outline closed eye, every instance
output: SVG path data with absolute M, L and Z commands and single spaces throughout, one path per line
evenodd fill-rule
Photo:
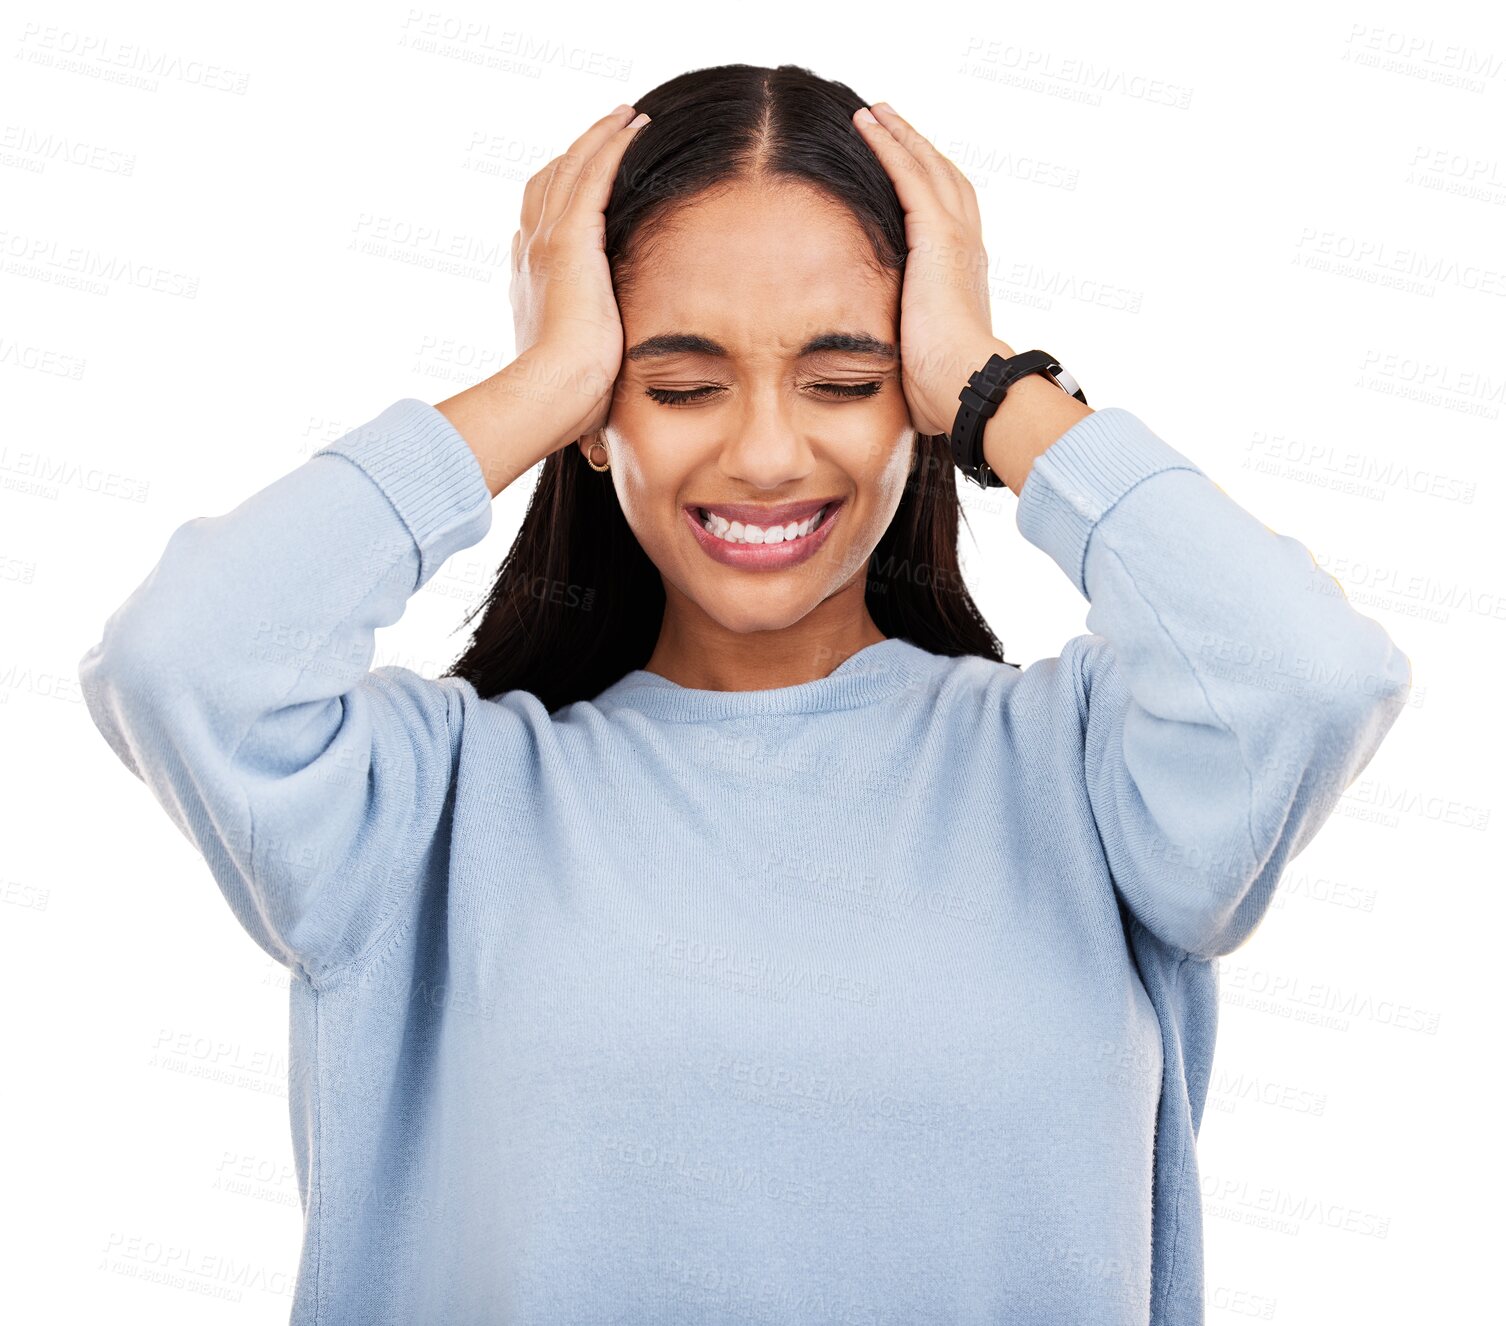
M 676 390 L 651 387 L 645 388 L 645 394 L 658 403 L 670 406 L 688 405 L 700 400 L 707 399 L 708 395 L 724 389 L 716 386 L 704 386 L 688 390 Z M 823 392 L 833 399 L 863 399 L 873 397 L 881 388 L 883 383 L 876 381 L 858 384 L 820 383 L 812 384 L 812 390 Z

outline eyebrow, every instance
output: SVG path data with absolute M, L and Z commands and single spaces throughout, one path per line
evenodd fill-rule
M 710 338 L 696 333 L 675 332 L 656 335 L 639 342 L 626 351 L 625 359 L 635 361 L 681 354 L 692 354 L 717 357 L 730 357 L 727 349 Z M 831 331 L 816 335 L 799 348 L 796 358 L 804 358 L 823 352 L 838 352 L 865 355 L 892 361 L 898 359 L 898 350 L 894 345 L 864 333 Z

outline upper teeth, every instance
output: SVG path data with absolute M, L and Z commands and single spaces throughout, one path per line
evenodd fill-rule
M 701 511 L 704 526 L 710 532 L 727 542 L 753 544 L 770 544 L 793 540 L 811 533 L 820 523 L 829 507 L 824 506 L 813 515 L 803 522 L 792 522 L 783 526 L 776 525 L 766 528 L 737 521 L 731 521 L 713 512 Z

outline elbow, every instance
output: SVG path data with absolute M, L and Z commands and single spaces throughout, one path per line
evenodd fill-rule
M 1378 671 L 1374 698 L 1381 707 L 1398 712 L 1410 702 L 1413 689 L 1413 671 L 1411 659 L 1386 635 L 1387 650 L 1384 662 Z
M 1263 919 L 1286 865 L 1309 844 L 1336 809 L 1343 794 L 1368 767 L 1412 693 L 1411 661 L 1378 625 L 1365 618 L 1364 649 L 1352 657 L 1340 690 L 1313 724 L 1284 723 L 1266 762 L 1252 769 L 1250 828 L 1254 858 L 1247 874 L 1224 896 L 1224 905 L 1208 913 L 1199 933 L 1190 934 L 1184 947 L 1205 957 L 1224 957 L 1244 943 Z
M 141 598 L 139 591 L 107 620 L 101 636 L 77 661 L 77 675 L 81 697 L 92 722 L 130 770 L 140 776 L 137 753 L 150 744 L 165 741 L 191 709 L 196 680 L 187 672 L 194 651 L 171 615 L 157 611 L 154 602 Z
M 83 696 L 98 699 L 109 697 L 118 703 L 148 697 L 160 689 L 163 672 L 163 646 L 170 636 L 169 632 L 140 612 L 122 608 L 108 620 L 101 638 L 87 650 L 78 662 L 78 677 Z
M 1400 649 L 1381 623 L 1360 613 L 1344 600 L 1344 619 L 1332 629 L 1326 654 L 1331 663 L 1326 669 L 1328 684 L 1319 688 L 1319 698 L 1327 712 L 1344 720 L 1365 722 L 1376 710 L 1394 713 L 1406 704 L 1412 688 L 1411 659 Z
M 91 713 L 98 721 L 99 711 L 107 701 L 116 703 L 121 698 L 139 692 L 152 670 L 143 653 L 144 635 L 118 613 L 107 622 L 103 637 L 91 646 L 78 661 L 77 672 L 80 688 Z
M 206 543 L 216 522 L 202 517 L 187 521 L 172 531 L 154 568 L 105 621 L 101 638 L 83 657 L 79 665 L 101 676 L 105 670 L 128 675 L 134 665 L 146 664 L 149 654 L 159 659 L 182 653 L 184 643 L 204 634 L 215 621 L 214 607 L 233 595 L 229 587 L 210 574 L 214 564 L 211 545 Z
M 181 693 L 187 665 L 221 634 L 211 605 L 225 593 L 197 579 L 195 569 L 206 561 L 199 543 L 209 520 L 201 518 L 186 522 L 171 533 L 163 555 L 151 573 L 107 619 L 100 638 L 78 661 L 78 676 L 84 692 L 143 701 L 168 693 Z
M 1413 689 L 1412 662 L 1379 624 L 1368 618 L 1359 617 L 1362 628 L 1356 632 L 1357 648 L 1351 652 L 1338 689 L 1322 714 L 1322 735 L 1338 767 L 1341 791 L 1365 768 L 1411 698 Z
M 1322 633 L 1307 634 L 1304 641 L 1268 655 L 1261 668 L 1266 694 L 1251 706 L 1259 712 L 1254 725 L 1272 730 L 1295 727 L 1306 730 L 1323 743 L 1342 742 L 1350 735 L 1367 733 L 1378 721 L 1389 727 L 1409 699 L 1412 689 L 1412 664 L 1381 624 L 1345 604 L 1340 612 L 1326 617 Z
M 1406 703 L 1412 688 L 1412 667 L 1410 658 L 1403 652 L 1381 624 L 1371 618 L 1355 614 L 1353 632 L 1355 639 L 1355 661 L 1352 665 L 1356 676 L 1356 688 L 1362 705 L 1398 708 Z
M 1143 886 L 1141 913 L 1149 928 L 1171 945 L 1201 959 L 1222 956 L 1244 941 L 1266 908 L 1269 878 L 1252 859 L 1246 825 L 1241 824 L 1239 831 L 1218 842 L 1168 844 L 1156 871 L 1155 888 Z
M 106 638 L 91 646 L 79 661 L 77 670 L 81 697 L 89 717 L 106 742 L 129 771 L 139 778 L 142 774 L 131 734 L 137 729 L 138 697 L 147 692 L 143 682 L 150 674 L 149 667 L 130 649 L 122 649 L 114 633 L 107 630 Z

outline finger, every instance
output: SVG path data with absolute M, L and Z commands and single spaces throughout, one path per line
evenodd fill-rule
M 542 211 L 544 194 L 550 177 L 560 157 L 554 157 L 530 177 L 525 186 L 520 219 L 520 233 L 525 241 L 537 228 Z
M 882 126 L 892 134 L 929 173 L 936 187 L 938 195 L 956 216 L 965 217 L 969 215 L 964 191 L 971 192 L 971 184 L 957 167 L 928 140 L 888 105 L 881 102 L 871 108 Z
M 543 214 L 545 198 L 549 184 L 557 167 L 566 154 L 562 153 L 552 158 L 529 178 L 525 186 L 521 215 L 523 241 L 527 241 L 538 227 Z M 575 150 L 581 142 L 604 125 L 621 123 L 628 109 L 624 107 L 615 110 L 588 128 L 566 151 Z
M 605 143 L 612 141 L 614 137 L 638 112 L 630 106 L 621 111 L 615 111 L 599 120 L 583 133 L 558 160 L 546 187 L 540 224 L 546 226 L 555 224 L 567 209 L 578 178 Z
M 861 118 L 861 110 L 854 113 L 853 123 L 880 161 L 894 185 L 901 204 L 907 213 L 946 213 L 949 209 L 938 192 L 934 175 L 892 132 L 876 119 L 872 124 Z
M 609 137 L 592 158 L 585 162 L 577 173 L 574 189 L 560 220 L 568 225 L 580 222 L 599 226 L 610 198 L 612 186 L 623 155 L 628 145 L 649 120 L 646 116 L 640 124 L 631 121 Z
M 940 154 L 942 160 L 955 178 L 963 210 L 963 214 L 975 232 L 981 236 L 982 224 L 978 200 L 975 188 L 970 178 L 962 168 L 944 154 Z

